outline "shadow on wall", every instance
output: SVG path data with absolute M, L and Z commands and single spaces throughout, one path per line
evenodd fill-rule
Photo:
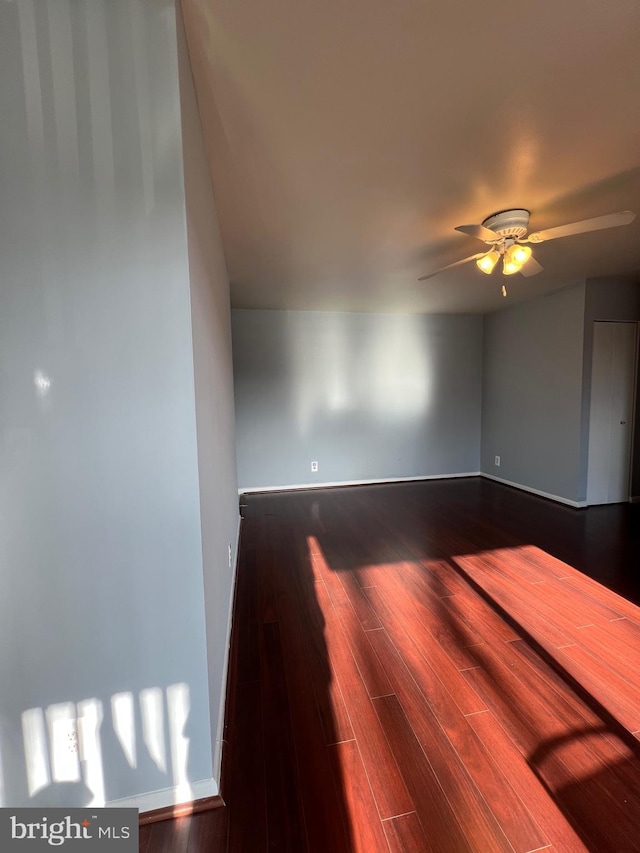
M 331 482 L 446 474 L 479 471 L 481 395 L 482 320 L 475 316 L 341 314 L 328 312 L 233 310 L 232 317 L 239 487 L 249 489 L 315 482 Z M 319 472 L 311 471 L 310 461 L 319 460 Z
M 104 806 L 108 801 L 108 791 L 117 781 L 119 790 L 129 787 L 132 797 L 139 793 L 136 778 L 154 772 L 160 780 L 157 789 L 173 788 L 177 803 L 193 800 L 190 773 L 190 739 L 189 735 L 190 691 L 187 683 L 176 683 L 165 688 L 153 687 L 115 694 L 106 701 L 94 698 L 25 709 L 11 738 L 6 719 L 0 748 L 0 806 Z M 9 780 L 9 765 L 13 771 Z

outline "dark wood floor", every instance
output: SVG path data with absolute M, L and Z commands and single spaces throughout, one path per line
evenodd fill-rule
M 534 851 L 618 853 L 640 850 L 640 610 L 628 601 L 640 601 L 640 506 L 623 505 L 576 511 L 486 480 L 458 480 L 245 496 L 233 633 L 222 784 L 226 808 L 144 828 L 139 849 L 145 853 L 360 851 L 481 853 Z

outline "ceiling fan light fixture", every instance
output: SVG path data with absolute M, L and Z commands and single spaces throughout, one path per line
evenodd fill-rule
M 503 275 L 511 275 L 520 271 L 525 263 L 531 258 L 531 250 L 528 246 L 524 246 L 514 243 L 506 248 L 503 259 Z
M 488 245 L 490 248 L 449 264 L 419 278 L 421 282 L 447 270 L 475 261 L 479 269 L 485 274 L 490 275 L 501 255 L 503 259 L 502 272 L 508 276 L 520 272 L 527 278 L 542 272 L 543 268 L 532 255 L 531 248 L 522 244 L 529 243 L 536 244 L 547 241 L 630 224 L 636 217 L 635 213 L 627 210 L 603 215 L 554 227 L 541 231 L 528 233 L 530 212 L 523 208 L 499 211 L 487 218 L 479 225 L 466 225 L 456 226 L 456 230 L 470 237 L 476 238 Z
M 530 259 L 532 252 L 531 247 L 516 244 L 510 248 L 510 260 L 522 266 Z
M 500 253 L 496 250 L 492 250 L 476 261 L 477 267 L 484 273 L 488 275 L 491 274 L 496 264 L 500 257 Z
M 509 258 L 506 252 L 503 259 L 503 275 L 512 275 L 520 271 L 522 264 L 519 264 Z

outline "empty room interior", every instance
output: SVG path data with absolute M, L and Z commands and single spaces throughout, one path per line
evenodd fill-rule
M 140 853 L 378 853 L 627 853 L 640 850 L 640 428 L 638 361 L 640 310 L 640 5 L 634 0 L 493 5 L 377 0 L 344 4 L 207 0 L 0 0 L 0 212 L 0 809 L 137 808 Z

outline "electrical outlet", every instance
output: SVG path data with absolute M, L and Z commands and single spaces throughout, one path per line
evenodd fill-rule
M 76 729 L 73 729 L 67 733 L 67 748 L 70 753 L 78 753 L 79 746 L 78 737 L 78 733 Z
M 68 753 L 75 754 L 79 753 L 79 739 L 78 735 L 77 720 L 72 718 L 63 717 L 52 720 L 52 737 L 55 742 L 54 747 L 57 754 L 57 760 L 63 763 L 67 760 L 65 757 Z
M 501 458 L 498 454 L 497 456 L 496 454 L 494 462 L 495 466 L 500 467 L 501 462 Z
M 228 563 L 230 569 L 232 565 L 232 550 L 231 543 L 228 543 Z
M 49 755 L 51 771 L 51 777 L 57 782 L 71 782 L 79 780 L 79 760 L 83 745 L 79 737 L 76 703 L 64 702 L 48 706 L 45 712 L 46 716 L 49 738 Z
M 311 464 L 311 472 L 314 473 L 318 472 L 318 462 L 316 461 L 312 461 Z

